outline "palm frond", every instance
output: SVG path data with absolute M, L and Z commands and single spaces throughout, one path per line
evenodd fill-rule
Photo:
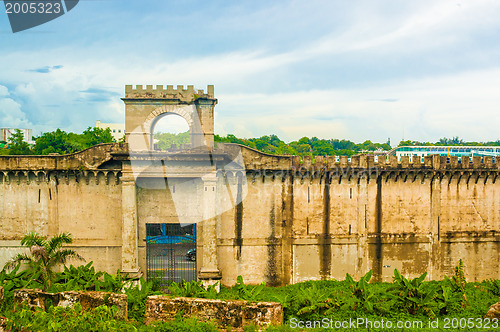
M 28 248 L 31 254 L 23 253 L 18 254 L 10 261 L 5 265 L 4 269 L 19 268 L 22 263 L 27 264 L 32 275 L 28 283 L 35 282 L 42 284 L 44 290 L 50 289 L 54 276 L 53 266 L 61 263 L 65 264 L 68 259 L 72 259 L 85 260 L 73 250 L 63 248 L 63 245 L 72 243 L 72 238 L 70 233 L 62 233 L 49 239 L 35 232 L 29 232 L 21 241 L 21 245 Z
M 71 234 L 67 233 L 62 233 L 60 234 L 55 236 L 48 240 L 47 245 L 47 250 L 49 254 L 52 253 L 63 246 L 65 244 L 71 244 L 73 241 Z
M 45 246 L 46 242 L 45 237 L 44 237 L 39 234 L 35 232 L 28 232 L 21 241 L 21 246 L 31 247 L 36 245 L 37 246 Z
M 84 258 L 71 249 L 63 249 L 56 252 L 53 252 L 52 256 L 49 259 L 49 263 L 48 261 L 47 266 L 51 267 L 59 263 L 64 264 L 66 263 L 68 259 L 75 259 L 84 261 Z
M 8 270 L 14 268 L 18 267 L 21 263 L 32 263 L 33 261 L 31 257 L 24 253 L 20 253 L 15 256 L 9 261 L 5 264 L 4 269 Z

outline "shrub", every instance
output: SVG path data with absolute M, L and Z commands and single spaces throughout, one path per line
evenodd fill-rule
M 250 301 L 256 301 L 260 293 L 261 293 L 265 286 L 265 281 L 260 284 L 256 286 L 252 286 L 246 285 L 244 284 L 243 279 L 241 275 L 240 274 L 237 278 L 237 282 L 235 286 L 235 287 L 238 292 L 239 299 Z
M 18 254 L 9 262 L 4 267 L 4 269 L 16 268 L 25 263 L 31 273 L 31 280 L 40 284 L 45 291 L 51 288 L 54 278 L 54 274 L 53 270 L 56 265 L 61 264 L 65 264 L 68 259 L 72 258 L 84 260 L 83 258 L 74 251 L 70 249 L 62 249 L 63 245 L 72 243 L 72 236 L 68 233 L 62 233 L 53 237 L 48 239 L 34 232 L 26 234 L 21 241 L 21 245 L 29 248 L 29 254 Z
M 162 293 L 154 290 L 154 286 L 152 282 L 148 282 L 141 278 L 138 282 L 138 284 L 132 287 L 125 288 L 125 293 L 128 298 L 128 317 L 142 323 L 144 322 L 145 311 L 145 307 L 146 301 L 148 296 L 153 295 L 160 294 Z
M 175 296 L 182 297 L 195 297 L 202 298 L 213 299 L 217 298 L 218 294 L 216 290 L 218 283 L 211 285 L 206 288 L 203 285 L 202 281 L 197 281 L 193 280 L 189 282 L 185 282 L 184 280 L 180 283 L 172 282 L 168 288 L 171 294 Z
M 401 308 L 409 313 L 409 314 L 414 315 L 418 313 L 423 313 L 432 318 L 436 317 L 435 313 L 437 306 L 435 299 L 437 296 L 436 289 L 427 287 L 423 282 L 428 272 L 425 272 L 419 277 L 409 280 L 402 276 L 399 271 L 395 268 L 393 277 L 396 293 L 396 299 L 399 303 Z

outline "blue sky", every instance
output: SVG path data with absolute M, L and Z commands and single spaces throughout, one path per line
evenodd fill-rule
M 192 84 L 200 90 L 213 83 L 219 103 L 216 108 L 216 132 L 220 134 L 232 133 L 246 138 L 275 133 L 286 141 L 306 137 L 350 139 L 359 142 L 369 139 L 383 143 L 390 137 L 393 144 L 405 139 L 435 141 L 442 137 L 459 136 L 464 139 L 483 141 L 500 139 L 500 19 L 500 2 L 493 0 L 448 1 L 444 0 L 396 1 L 259 1 L 82 0 L 70 13 L 41 26 L 13 35 L 2 4 L 0 15 L 0 127 L 33 127 L 35 134 L 57 128 L 79 132 L 99 120 L 103 122 L 124 122 L 124 106 L 121 100 L 125 84 Z

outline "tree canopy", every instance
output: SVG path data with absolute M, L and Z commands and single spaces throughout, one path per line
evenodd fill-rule
M 289 143 L 285 143 L 277 135 L 264 136 L 257 138 L 242 139 L 230 134 L 226 136 L 215 135 L 215 142 L 238 143 L 258 150 L 266 153 L 280 155 L 347 155 L 349 156 L 360 153 L 372 152 L 378 150 L 388 150 L 392 147 L 386 143 L 373 143 L 368 140 L 362 143 L 358 144 L 348 140 L 330 139 L 320 139 L 316 137 L 309 138 L 303 137 L 297 141 L 293 141 Z
M 40 136 L 35 138 L 35 144 L 33 148 L 33 154 L 40 155 L 46 155 L 50 153 L 54 153 L 65 154 L 77 152 L 101 143 L 109 143 L 114 141 L 111 132 L 109 128 L 104 129 L 95 127 L 93 128 L 89 127 L 81 134 L 77 134 L 70 132 L 66 132 L 59 129 L 54 131 L 45 133 Z
M 350 156 L 361 153 L 372 153 L 378 150 L 387 151 L 391 149 L 389 142 L 383 143 L 375 143 L 370 140 L 358 143 L 343 139 L 320 139 L 316 137 L 303 137 L 298 140 L 287 143 L 282 140 L 276 135 L 267 135 L 256 138 L 239 138 L 232 134 L 224 136 L 215 135 L 215 142 L 236 143 L 267 153 L 277 155 L 345 155 Z M 38 155 L 45 155 L 52 153 L 66 154 L 77 152 L 101 143 L 109 143 L 114 141 L 110 129 L 93 128 L 89 127 L 81 134 L 72 133 L 58 129 L 54 131 L 44 133 L 35 139 L 35 145 L 31 147 L 23 140 L 23 133 L 18 129 L 9 139 L 8 149 L 0 149 L 0 154 L 21 155 L 33 154 Z M 467 142 L 457 137 L 442 138 L 435 143 L 410 140 L 401 141 L 398 146 L 442 146 L 446 145 L 467 146 L 500 146 L 500 140 L 487 142 Z M 162 150 L 168 150 L 172 144 L 186 144 L 190 142 L 190 132 L 178 133 L 180 134 L 164 133 L 155 133 L 154 137 L 158 148 Z
M 159 141 L 156 143 L 158 149 L 164 151 L 170 148 L 172 144 L 176 144 L 178 146 L 181 144 L 185 144 L 190 143 L 190 135 L 189 131 L 186 132 L 177 134 L 169 133 L 164 133 L 160 132 L 154 134 L 154 139 Z
M 23 141 L 23 133 L 18 129 L 9 139 L 8 149 L 2 150 L 3 154 L 16 155 L 46 155 L 52 153 L 67 154 L 77 152 L 101 143 L 109 143 L 114 141 L 111 132 L 109 128 L 104 129 L 95 127 L 93 128 L 89 127 L 81 134 L 77 134 L 72 132 L 68 132 L 58 129 L 54 131 L 44 133 L 38 137 L 34 138 L 35 144 L 31 147 L 27 142 Z
M 398 146 L 500 146 L 500 140 L 484 142 L 477 142 L 475 141 L 467 142 L 457 136 L 450 138 L 442 138 L 438 141 L 434 143 L 430 142 L 424 142 L 409 140 L 405 140 L 400 142 Z
M 24 135 L 21 130 L 17 129 L 16 129 L 14 133 L 12 133 L 8 140 L 9 140 L 9 154 L 18 155 L 27 155 L 31 154 L 31 152 L 30 147 L 28 143 L 24 141 Z

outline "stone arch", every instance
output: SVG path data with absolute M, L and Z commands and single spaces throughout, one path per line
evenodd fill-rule
M 185 119 L 191 129 L 194 123 L 192 111 L 186 110 L 187 106 L 168 105 L 164 105 L 153 110 L 146 118 L 144 122 L 144 126 L 152 130 L 155 123 L 161 118 L 166 115 L 171 115 L 171 114 L 180 116 Z
M 105 184 L 107 180 L 107 178 L 104 172 L 102 171 L 98 171 L 96 177 L 96 185 L 103 184 Z
M 34 172 L 32 171 L 28 171 L 27 178 L 28 179 L 28 183 L 34 182 L 35 183 L 37 182 L 37 178 Z
M 196 124 L 195 118 L 196 108 L 185 105 L 179 106 L 169 105 L 165 105 L 155 109 L 154 111 L 150 113 L 144 122 L 144 128 L 149 134 L 149 144 L 152 148 L 153 142 L 154 128 L 159 121 L 165 117 L 170 115 L 175 116 L 179 116 L 185 120 L 188 126 L 191 137 L 191 142 L 193 142 L 193 134 L 202 134 L 199 128 Z
M 164 116 L 174 114 L 180 116 L 185 119 L 189 127 L 192 147 L 207 146 L 212 149 L 214 142 L 214 108 L 217 102 L 214 97 L 213 86 L 209 86 L 206 94 L 203 90 L 195 90 L 191 85 L 185 90 L 183 86 L 179 86 L 175 89 L 169 85 L 165 90 L 163 86 L 148 86 L 144 89 L 142 85 L 136 87 L 126 86 L 125 98 L 121 99 L 125 102 L 125 137 L 131 151 L 145 151 L 153 149 L 152 142 L 153 129 L 158 120 Z

